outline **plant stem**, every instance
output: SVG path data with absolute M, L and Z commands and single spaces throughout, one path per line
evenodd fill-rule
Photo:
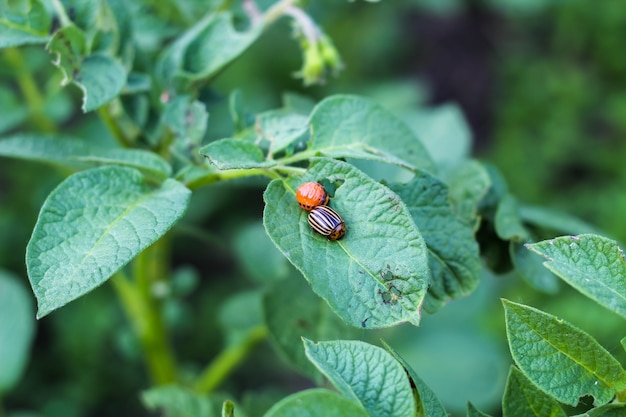
M 16 48 L 5 48 L 4 55 L 6 61 L 12 69 L 17 78 L 17 83 L 28 106 L 30 111 L 30 118 L 32 123 L 41 131 L 51 133 L 56 131 L 56 126 L 53 121 L 48 118 L 44 111 L 45 100 L 40 93 L 39 89 L 28 68 L 21 52 Z
M 52 5 L 55 10 L 61 24 L 64 27 L 68 26 L 72 24 L 72 22 L 69 18 L 65 10 L 65 9 L 60 0 L 51 0 Z
M 248 332 L 238 344 L 225 348 L 205 369 L 198 379 L 194 386 L 194 390 L 199 393 L 205 394 L 214 390 L 231 372 L 237 365 L 241 363 L 258 344 L 266 338 L 267 334 L 267 329 L 264 325 L 259 325 Z
M 109 109 L 109 105 L 105 105 L 100 107 L 97 111 L 102 121 L 112 134 L 117 141 L 124 147 L 132 147 L 132 143 L 126 136 L 119 126 Z
M 161 303 L 154 293 L 154 285 L 165 280 L 169 270 L 167 263 L 169 255 L 168 238 L 164 237 L 142 252 L 133 262 L 133 268 L 134 282 L 128 279 L 120 272 L 113 277 L 112 282 L 126 312 L 134 326 L 143 348 L 147 366 L 153 385 L 162 385 L 175 381 L 177 377 L 175 358 L 168 340 L 164 320 L 163 322 Z
M 263 15 L 262 20 L 262 24 L 266 27 L 270 25 L 284 15 L 286 10 L 294 5 L 298 3 L 298 0 L 281 0 L 276 3 L 267 10 Z

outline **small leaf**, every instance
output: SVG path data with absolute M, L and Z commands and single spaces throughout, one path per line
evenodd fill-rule
M 578 415 L 573 417 L 622 417 L 626 416 L 626 405 L 622 403 L 610 403 L 599 407 L 590 409 L 583 414 Z
M 567 213 L 542 207 L 522 205 L 518 207 L 519 214 L 524 222 L 547 229 L 556 231 L 560 233 L 569 234 L 596 233 L 598 232 L 597 228 Z
M 413 111 L 404 118 L 413 131 L 420 139 L 437 165 L 443 168 L 448 168 L 456 166 L 468 159 L 470 151 L 472 139 L 471 131 L 461 110 L 456 104 L 446 104 L 439 106 Z
M 468 402 L 468 405 L 466 417 L 490 417 L 489 415 L 480 411 L 470 402 Z
M 0 156 L 4 156 L 28 160 L 50 163 L 74 170 L 79 170 L 99 166 L 103 164 L 113 164 L 132 167 L 140 170 L 150 177 L 162 180 L 171 175 L 171 166 L 158 155 L 152 152 L 136 149 L 111 148 L 97 145 L 78 138 L 68 136 L 33 134 L 19 134 L 0 140 Z
M 407 374 L 402 366 L 388 353 L 384 349 L 359 341 L 335 341 L 315 343 L 304 338 L 306 355 L 343 395 L 361 404 L 372 417 L 383 416 L 413 416 L 415 412 L 415 402 Z
M 518 242 L 526 241 L 530 238 L 529 233 L 524 226 L 520 217 L 516 200 L 511 194 L 506 194 L 500 201 L 497 208 L 495 216 L 495 227 L 496 233 L 502 240 L 510 240 Z
M 273 180 L 265 191 L 264 224 L 267 232 L 274 243 L 296 268 L 301 271 L 316 293 L 327 301 L 332 309 L 348 323 L 358 327 L 376 328 L 390 326 L 406 321 L 418 325 L 420 317 L 420 309 L 429 281 L 428 257 L 427 248 L 406 207 L 399 197 L 385 186 L 374 181 L 349 164 L 329 159 L 314 159 L 307 173 L 299 179 Z M 312 231 L 307 221 L 307 213 L 300 208 L 295 200 L 295 190 L 301 182 L 323 180 L 338 184 L 331 204 L 345 220 L 347 231 L 343 240 L 330 241 Z
M 235 417 L 235 406 L 233 402 L 229 400 L 225 401 L 222 406 L 222 414 L 221 412 L 222 417 Z
M 369 159 L 393 164 L 410 169 L 419 168 L 430 172 L 434 171 L 434 164 L 423 145 L 405 124 L 383 108 L 363 98 L 353 96 L 337 95 L 324 100 L 317 105 L 311 114 L 310 123 L 312 132 L 310 150 L 318 152 L 326 156 L 337 158 L 350 157 L 360 159 Z
M 308 116 L 285 109 L 279 109 L 262 113 L 257 116 L 257 125 L 261 135 L 270 141 L 270 154 L 273 155 L 278 152 L 283 150 L 307 133 L 309 129 L 308 120 Z
M 182 95 L 176 97 L 167 103 L 163 112 L 163 123 L 177 136 L 177 146 L 183 149 L 202 143 L 207 127 L 209 115 L 203 102 L 193 100 L 188 96 Z
M 607 403 L 619 392 L 626 390 L 626 373 L 617 360 L 604 349 L 588 334 L 566 322 L 553 316 L 530 307 L 503 300 L 505 311 L 507 333 L 511 354 L 523 374 L 542 390 L 559 401 L 574 406 L 582 395 L 592 395 L 595 399 L 595 405 L 601 405 Z
M 449 188 L 450 200 L 457 216 L 468 224 L 475 225 L 478 217 L 478 207 L 480 202 L 485 196 L 492 185 L 491 179 L 487 170 L 484 165 L 476 161 L 471 160 L 459 166 L 451 172 L 446 181 Z
M 78 71 L 74 76 L 74 81 L 79 88 L 83 91 L 83 104 L 82 108 L 84 112 L 92 111 L 100 107 L 119 95 L 123 88 L 126 82 L 126 71 L 122 64 L 113 58 L 105 55 L 94 54 L 86 57 L 82 62 Z
M 258 222 L 242 226 L 242 228 L 235 232 L 233 241 L 234 251 L 244 271 L 252 278 L 260 283 L 267 283 L 276 281 L 285 278 L 290 270 L 288 262 L 272 243 L 264 229 L 262 223 Z
M 74 76 L 80 69 L 82 61 L 87 53 L 87 40 L 84 32 L 75 25 L 71 24 L 60 29 L 55 32 L 47 46 L 48 51 L 53 55 L 52 63 L 61 70 L 63 77 L 61 84 L 65 86 L 74 80 Z
M 234 169 L 266 168 L 275 165 L 275 161 L 266 160 L 261 150 L 254 144 L 244 140 L 227 138 L 212 142 L 200 149 L 199 152 L 210 160 L 211 163 L 221 170 Z
M 18 383 L 30 357 L 30 350 L 34 335 L 35 325 L 32 315 L 33 309 L 32 297 L 23 286 L 18 278 L 7 272 L 0 270 L 0 388 L 0 394 L 6 393 Z
M 533 385 L 517 368 L 511 367 L 506 386 L 503 398 L 503 417 L 530 417 L 534 416 L 539 417 L 549 416 L 554 417 L 568 417 L 565 413 L 556 400 L 546 394 Z
M 429 386 L 421 379 L 410 365 L 394 350 L 390 346 L 383 342 L 385 348 L 393 357 L 397 361 L 402 365 L 412 382 L 411 385 L 416 392 L 417 410 L 415 415 L 419 417 L 447 417 L 448 415 L 443 405 L 439 399 Z
M 262 25 L 257 26 L 245 32 L 236 31 L 232 22 L 232 14 L 224 12 L 209 15 L 201 20 L 173 43 L 165 52 L 157 66 L 157 73 L 163 83 L 167 85 L 176 85 L 183 89 L 189 89 L 192 84 L 208 80 L 229 63 L 239 56 L 254 42 L 261 32 Z
M 29 278 L 39 306 L 38 314 L 39 318 L 96 288 L 143 250 L 165 234 L 184 213 L 190 197 L 190 191 L 177 181 L 167 180 L 157 189 L 150 187 L 139 172 L 131 168 L 111 166 L 80 172 L 69 177 L 50 194 L 44 203 L 27 248 L 26 259 Z
M 419 171 L 410 183 L 390 186 L 407 205 L 410 212 L 426 243 L 429 253 L 429 265 L 431 272 L 431 279 L 424 307 L 426 311 L 433 312 L 439 309 L 448 299 L 461 297 L 468 294 L 477 286 L 482 268 L 478 245 L 474 238 L 473 227 L 465 223 L 456 217 L 448 199 L 448 188 L 441 182 L 435 178 L 423 172 Z
M 536 256 L 522 244 L 511 240 L 509 249 L 511 260 L 516 270 L 525 281 L 534 288 L 549 294 L 554 294 L 558 292 L 559 288 L 559 282 L 556 276 L 544 267 L 540 258 Z
M 363 408 L 353 401 L 339 395 L 332 391 L 324 389 L 312 389 L 292 394 L 274 405 L 263 417 L 300 417 L 304 416 L 309 417 L 371 417 Z
M 20 2 L 20 6 L 26 4 L 26 8 L 15 10 L 14 5 L 4 2 L 0 11 L 0 48 L 14 47 L 23 45 L 44 43 L 49 40 L 49 31 L 52 23 L 52 19 L 42 2 L 39 0 L 31 0 L 27 2 Z M 11 2 L 17 4 L 18 2 Z
M 219 405 L 209 397 L 196 393 L 186 388 L 173 385 L 168 386 L 163 386 L 144 391 L 141 396 L 142 401 L 147 408 L 151 410 L 155 410 L 160 409 L 165 411 L 165 415 L 172 416 L 186 416 L 219 417 Z
M 269 331 L 271 339 L 277 349 L 289 362 L 308 376 L 319 379 L 319 374 L 316 369 L 307 358 L 302 347 L 302 337 L 318 340 L 329 340 L 352 336 L 356 337 L 358 330 L 348 326 L 329 310 L 329 306 L 312 293 L 307 282 L 299 277 L 291 277 L 276 282 L 267 289 L 263 302 L 265 322 Z
M 615 241 L 601 236 L 588 234 L 576 236 L 565 236 L 549 240 L 527 245 L 529 249 L 541 255 L 549 261 L 543 263 L 547 268 L 583 294 L 621 316 L 626 318 L 626 267 L 623 251 Z

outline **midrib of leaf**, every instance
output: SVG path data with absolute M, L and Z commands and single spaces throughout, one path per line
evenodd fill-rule
M 85 254 L 82 258 L 80 262 L 73 268 L 73 272 L 71 276 L 72 280 L 75 278 L 75 274 L 79 267 L 83 266 L 85 260 L 91 256 L 93 252 L 99 245 L 104 238 L 116 224 L 120 222 L 130 211 L 136 207 L 142 202 L 152 195 L 156 190 L 145 195 L 136 201 L 136 203 L 130 206 L 113 221 L 109 225 L 97 240 L 92 246 Z
M 525 322 L 530 328 L 553 348 L 567 357 L 575 363 L 582 367 L 603 383 L 610 388 L 614 388 L 612 384 L 598 375 L 596 371 L 592 371 L 583 361 L 577 359 L 567 352 L 561 349 L 556 345 L 549 340 L 545 338 L 542 334 L 536 330 L 536 328 L 529 323 L 525 321 Z
M 557 261 L 553 258 L 549 258 L 549 262 L 545 263 L 545 266 L 554 273 L 558 275 L 561 274 L 568 273 L 574 275 L 578 275 L 575 269 L 570 267 L 567 263 Z M 588 273 L 584 272 L 582 275 L 591 282 L 593 282 L 606 289 L 611 293 L 615 295 L 619 299 L 626 303 L 626 297 L 619 293 L 616 289 L 612 287 L 607 285 L 603 280 L 599 280 L 595 279 Z M 558 271 L 553 264 L 551 266 L 550 261 L 557 265 L 562 265 L 564 268 Z M 577 279 L 573 283 L 578 284 Z
M 377 275 L 373 273 L 367 268 L 361 264 L 355 256 L 353 256 L 351 252 L 344 246 L 342 242 L 338 241 L 336 242 L 339 246 L 346 254 L 349 258 L 364 270 L 376 281 L 380 284 L 384 286 L 384 282 L 379 279 L 378 279 Z
M 47 37 L 47 32 L 42 32 L 36 31 L 30 27 L 29 26 L 25 26 L 19 25 L 9 20 L 5 19 L 0 19 L 0 23 L 1 23 L 10 28 L 14 29 L 34 35 L 42 37 Z

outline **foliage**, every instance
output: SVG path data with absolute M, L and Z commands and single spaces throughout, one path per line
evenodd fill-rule
M 6 114 L 1 126 L 0 155 L 25 165 L 49 164 L 59 184 L 45 196 L 25 251 L 28 280 L 37 303 L 40 328 L 50 322 L 59 335 L 45 355 L 29 355 L 33 342 L 32 300 L 12 273 L 0 271 L 0 387 L 12 414 L 26 391 L 39 414 L 88 415 L 103 401 L 98 395 L 124 397 L 137 394 L 144 408 L 173 416 L 298 416 L 446 416 L 445 404 L 393 341 L 353 340 L 368 334 L 396 337 L 436 317 L 473 292 L 488 276 L 514 270 L 533 290 L 554 295 L 560 279 L 623 321 L 626 316 L 626 276 L 623 251 L 617 242 L 596 233 L 583 221 L 548 209 L 523 205 L 494 166 L 470 158 L 469 129 L 457 107 L 403 109 L 408 122 L 370 99 L 338 93 L 317 101 L 297 95 L 286 95 L 280 108 L 253 112 L 237 90 L 217 104 L 215 81 L 282 16 L 291 20 L 304 65 L 296 75 L 307 85 L 322 82 L 343 66 L 332 40 L 294 0 L 280 0 L 262 9 L 254 2 L 188 2 L 50 1 L 0 2 L 0 45 L 9 72 L 17 78 L 19 90 L 5 92 Z M 513 361 L 502 397 L 502 415 L 618 415 L 626 410 L 626 374 L 615 353 L 604 348 L 592 335 L 569 322 L 533 307 L 504 299 L 496 319 L 504 324 Z M 295 189 L 305 181 L 320 181 L 347 226 L 345 238 L 330 241 L 310 230 L 305 213 L 295 202 Z M 106 394 L 79 392 L 46 386 L 45 366 L 58 359 L 88 386 L 108 385 L 88 376 L 100 358 L 113 378 Z M 307 379 L 296 393 L 266 377 L 264 370 L 293 380 L 297 371 Z M 219 113 L 227 109 L 231 133 L 216 137 L 209 122 Z M 209 262 L 238 258 L 241 270 L 235 280 Z M 38 59 L 44 44 L 56 69 Z M 469 402 L 467 416 L 486 416 Z M 147 379 L 134 371 L 143 360 Z M 265 339 L 271 341 L 272 353 L 263 352 Z M 35 375 L 24 375 L 29 359 Z M 542 240 L 551 231 L 565 236 Z M 277 356 L 290 364 L 289 371 L 276 360 Z M 250 209 L 252 221 L 239 214 Z M 138 403 L 128 409 L 140 414 Z M 113 338 L 115 349 L 103 342 Z

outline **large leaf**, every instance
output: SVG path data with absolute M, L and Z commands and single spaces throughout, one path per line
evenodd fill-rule
M 516 363 L 524 375 L 542 390 L 561 402 L 575 406 L 582 395 L 593 395 L 596 405 L 607 404 L 618 392 L 622 397 L 626 395 L 626 373 L 618 361 L 603 348 L 588 334 L 561 319 L 527 306 L 503 300 L 510 351 Z
M 99 166 L 103 164 L 113 164 L 133 167 L 140 170 L 151 178 L 164 179 L 171 174 L 171 167 L 163 158 L 152 152 L 136 149 L 125 149 L 100 146 L 84 140 L 68 136 L 33 134 L 26 133 L 16 135 L 0 140 L 0 156 L 4 156 L 48 163 L 75 170 L 84 169 Z
M 315 343 L 304 339 L 306 355 L 343 395 L 361 404 L 372 417 L 385 416 L 412 416 L 416 413 L 415 402 L 409 380 L 403 367 L 387 352 L 383 349 L 360 341 L 332 341 Z
M 309 170 L 299 179 L 272 180 L 265 193 L 264 225 L 272 241 L 309 282 L 315 292 L 327 301 L 333 310 L 349 324 L 360 327 L 375 328 L 390 326 L 405 321 L 418 325 L 420 317 L 420 309 L 429 281 L 428 254 L 425 243 L 413 221 L 410 213 L 400 198 L 388 188 L 376 182 L 351 165 L 339 161 L 315 158 Z M 347 232 L 342 240 L 330 241 L 312 231 L 307 222 L 307 213 L 298 206 L 295 199 L 295 190 L 301 182 L 323 180 L 338 184 L 331 204 L 345 220 Z
M 184 213 L 190 197 L 190 191 L 177 181 L 167 180 L 158 188 L 151 187 L 139 171 L 131 168 L 112 166 L 80 172 L 69 177 L 50 194 L 43 205 L 27 248 L 26 261 L 29 278 L 38 303 L 38 314 L 39 318 L 83 295 L 105 282 L 109 277 L 164 234 Z
M 416 417 L 447 417 L 448 415 L 443 405 L 439 399 L 429 386 L 421 379 L 410 365 L 396 352 L 390 346 L 383 342 L 385 348 L 393 357 L 397 361 L 402 365 L 410 379 L 416 401 Z
M 212 142 L 200 149 L 199 152 L 210 160 L 211 163 L 221 170 L 230 169 L 239 169 L 262 168 L 270 167 L 276 164 L 274 161 L 266 160 L 261 150 L 254 144 L 244 140 L 227 138 Z
M 542 417 L 546 416 L 557 417 L 568 417 L 565 413 L 556 400 L 547 395 L 535 386 L 515 367 L 511 367 L 507 382 L 503 399 L 503 417 Z
M 309 417 L 371 417 L 359 404 L 332 391 L 324 389 L 313 389 L 296 393 L 289 396 L 274 405 L 263 417 L 300 417 L 304 416 Z
M 0 394 L 6 393 L 19 381 L 28 361 L 35 328 L 32 315 L 33 309 L 32 297 L 25 288 L 18 278 L 0 269 Z
M 265 320 L 272 341 L 279 351 L 289 362 L 308 375 L 317 379 L 319 375 L 314 366 L 306 357 L 302 347 L 302 337 L 318 340 L 330 340 L 349 337 L 357 337 L 359 330 L 349 327 L 340 320 L 319 297 L 312 293 L 306 281 L 294 276 L 274 283 L 267 290 L 263 301 Z
M 46 43 L 49 39 L 49 32 L 52 21 L 51 17 L 43 4 L 40 0 L 32 0 L 24 2 L 11 2 L 15 4 L 9 4 L 4 0 L 0 5 L 0 48 L 4 48 L 30 44 Z
M 478 245 L 474 238 L 473 227 L 460 219 L 455 214 L 449 200 L 448 189 L 444 183 L 421 171 L 416 173 L 414 179 L 408 183 L 391 187 L 402 199 L 407 206 L 426 242 L 429 252 L 429 265 L 431 272 L 431 280 L 428 290 L 428 296 L 424 305 L 425 311 L 434 312 L 439 308 L 449 299 L 466 295 L 474 289 L 478 283 L 481 270 L 481 264 Z
M 207 80 L 244 52 L 251 43 L 255 41 L 261 32 L 261 24 L 244 32 L 238 32 L 233 25 L 231 13 L 211 13 L 201 20 L 173 43 L 164 53 L 157 66 L 157 73 L 164 84 L 177 86 L 187 90 L 193 83 Z
M 122 64 L 115 59 L 105 55 L 97 54 L 93 54 L 84 58 L 78 71 L 74 76 L 74 82 L 83 92 L 83 103 L 82 108 L 84 112 L 92 111 L 100 107 L 119 95 L 125 85 L 127 76 L 126 71 Z
M 355 96 L 338 95 L 326 99 L 319 103 L 313 111 L 310 118 L 311 132 L 311 142 L 310 149 L 329 157 L 340 158 L 350 157 L 360 159 L 367 159 L 394 164 L 411 169 L 419 168 L 430 172 L 434 171 L 434 164 L 423 145 L 403 122 L 379 106 L 366 99 Z
M 576 236 L 565 236 L 537 243 L 526 245 L 529 249 L 541 255 L 548 260 L 544 265 L 551 271 L 582 293 L 607 308 L 626 318 L 626 265 L 623 252 L 616 241 L 601 236 L 588 234 Z

